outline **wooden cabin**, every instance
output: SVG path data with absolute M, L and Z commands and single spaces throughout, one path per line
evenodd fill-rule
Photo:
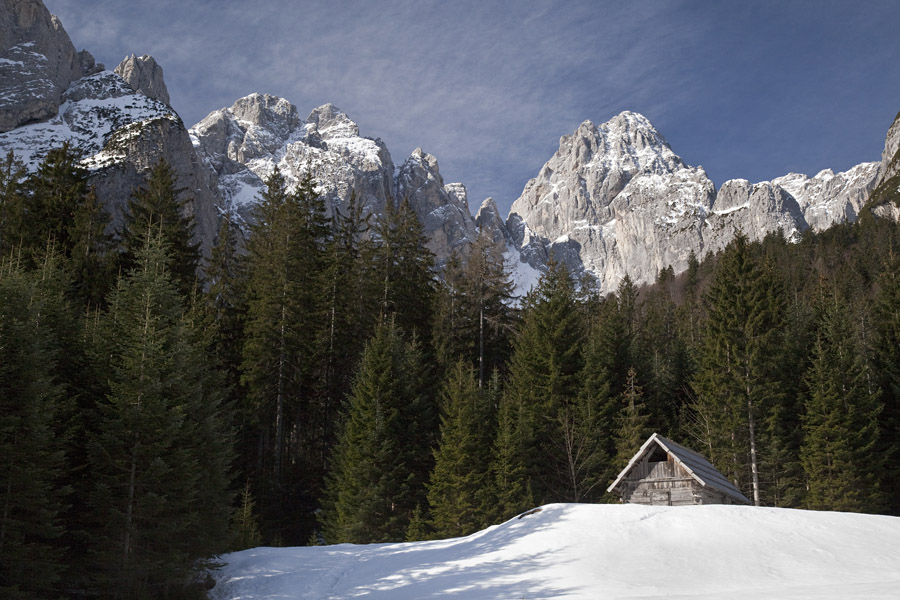
M 671 506 L 709 504 L 750 504 L 752 503 L 705 458 L 699 454 L 664 437 L 654 433 L 641 447 L 607 491 L 617 493 L 624 503 Z

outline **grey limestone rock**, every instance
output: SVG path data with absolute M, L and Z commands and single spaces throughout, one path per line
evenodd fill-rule
M 543 268 L 550 256 L 567 264 L 577 275 L 585 271 L 595 277 L 602 292 L 613 291 L 626 273 L 638 284 L 652 282 L 660 270 L 670 265 L 677 273 L 686 269 L 691 251 L 699 258 L 724 248 L 739 230 L 755 241 L 777 230 L 791 240 L 810 227 L 820 231 L 837 223 L 854 220 L 874 187 L 879 170 L 884 174 L 886 163 L 865 163 L 839 174 L 826 169 L 812 178 L 794 173 L 769 182 L 727 181 L 718 192 L 701 167 L 691 167 L 673 152 L 666 142 L 645 117 L 626 111 L 598 127 L 586 120 L 573 134 L 561 137 L 559 149 L 528 184 L 513 205 L 505 227 L 526 261 L 536 268 Z M 900 146 L 900 125 L 896 122 L 888 136 L 884 157 L 896 155 Z
M 170 104 L 170 98 L 164 81 L 162 68 L 152 56 L 146 55 L 138 57 L 133 54 L 126 57 L 113 71 L 124 79 L 134 91 L 139 92 L 150 98 L 157 100 L 165 104 Z
M 462 184 L 456 183 L 444 184 L 436 158 L 417 147 L 401 167 L 397 175 L 397 196 L 401 199 L 407 199 L 422 223 L 428 240 L 428 247 L 435 255 L 437 266 L 442 266 L 454 251 L 463 256 L 467 248 L 475 239 L 477 235 L 474 220 L 469 209 L 466 189 Z
M 772 180 L 772 184 L 781 187 L 793 196 L 802 211 L 804 220 L 815 231 L 821 231 L 839 223 L 854 222 L 874 187 L 881 164 L 873 162 L 860 164 L 845 172 L 835 174 L 831 169 L 821 171 L 813 177 L 792 173 Z
M 8 131 L 22 124 L 45 120 L 55 116 L 61 101 L 61 95 L 72 81 L 82 76 L 82 66 L 94 61 L 76 52 L 68 35 L 57 18 L 50 13 L 40 0 L 0 0 L 0 132 Z
M 268 176 L 277 166 L 290 186 L 295 186 L 311 170 L 319 193 L 325 198 L 327 211 L 344 210 L 353 194 L 367 213 L 381 213 L 387 198 L 394 196 L 393 165 L 389 152 L 381 140 L 358 136 L 358 126 L 334 105 L 325 105 L 312 111 L 306 120 L 301 119 L 294 105 L 282 98 L 265 94 L 252 94 L 238 100 L 230 107 L 216 110 L 190 129 L 194 145 L 208 168 L 217 178 L 222 210 L 228 210 L 248 219 Z
M 900 174 L 900 113 L 898 113 L 887 134 L 880 167 L 880 171 L 877 184 L 879 185 L 887 180 Z
M 513 203 L 506 227 L 524 257 L 534 268 L 541 268 L 551 255 L 565 263 L 577 274 L 587 271 L 596 278 L 602 290 L 610 292 L 627 273 L 638 283 L 652 281 L 658 270 L 672 264 L 686 264 L 690 251 L 700 249 L 699 223 L 711 206 L 715 188 L 702 169 L 687 166 L 670 148 L 665 140 L 646 118 L 636 113 L 624 112 L 599 127 L 586 120 L 573 134 L 561 137 L 559 149 L 526 186 L 521 196 Z

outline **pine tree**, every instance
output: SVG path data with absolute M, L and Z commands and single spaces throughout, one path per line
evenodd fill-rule
M 850 319 L 843 300 L 833 292 L 827 293 L 826 304 L 820 329 L 814 348 L 812 364 L 805 377 L 809 390 L 803 421 L 804 438 L 799 452 L 807 480 L 806 508 L 828 510 L 877 512 L 882 506 L 878 480 L 881 470 L 881 453 L 875 450 L 879 447 L 878 417 L 883 408 L 879 396 L 880 390 L 871 386 L 869 368 L 863 358 L 850 325 Z
M 137 266 L 137 259 L 145 244 L 148 229 L 161 232 L 163 242 L 169 261 L 168 268 L 179 291 L 183 296 L 188 296 L 197 283 L 197 270 L 200 260 L 199 242 L 193 242 L 195 225 L 189 206 L 191 200 L 183 197 L 184 189 L 177 188 L 177 174 L 164 159 L 160 159 L 149 172 L 144 186 L 134 191 L 130 199 L 122 236 L 122 268 L 126 271 Z
M 487 524 L 483 511 L 488 478 L 487 468 L 490 456 L 491 429 L 485 426 L 493 420 L 488 407 L 466 360 L 460 359 L 450 371 L 442 392 L 441 438 L 439 444 L 434 453 L 435 463 L 428 486 L 428 499 L 430 507 L 432 529 L 439 538 L 457 537 L 473 533 Z

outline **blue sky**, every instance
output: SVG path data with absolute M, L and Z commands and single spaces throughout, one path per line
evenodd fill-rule
M 362 135 L 384 139 L 397 165 L 417 146 L 437 157 L 444 180 L 466 183 L 473 212 L 485 197 L 494 196 L 503 213 L 558 146 L 559 139 L 587 119 L 601 124 L 624 109 L 644 113 L 688 164 L 702 165 L 717 185 L 729 179 L 767 180 L 793 171 L 812 175 L 823 169 L 845 170 L 860 162 L 879 160 L 886 132 L 900 108 L 900 3 L 896 0 L 743 0 L 690 1 L 660 0 L 544 2 L 530 1 L 406 0 L 321 2 L 200 0 L 44 0 L 49 10 L 60 17 L 77 49 L 86 48 L 111 69 L 128 54 L 152 54 L 163 67 L 173 106 L 188 125 L 254 91 L 283 96 L 296 105 L 302 117 L 326 101 L 337 105 L 359 124 Z

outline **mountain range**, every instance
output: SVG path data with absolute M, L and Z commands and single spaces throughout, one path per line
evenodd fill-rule
M 189 129 L 170 105 L 161 68 L 152 57 L 131 55 L 110 72 L 86 51 L 76 51 L 62 25 L 39 0 L 0 0 L 0 153 L 11 151 L 33 170 L 47 151 L 66 142 L 79 149 L 97 192 L 119 224 L 130 192 L 141 183 L 145 174 L 161 157 L 172 165 L 191 200 L 199 240 L 206 250 L 213 244 L 218 220 L 227 214 L 245 224 L 268 175 L 277 167 L 291 184 L 311 172 L 330 212 L 344 209 L 352 195 L 377 219 L 388 200 L 407 199 L 420 218 L 439 267 L 455 252 L 462 253 L 482 233 L 503 247 L 520 292 L 526 292 L 552 258 L 567 264 L 575 274 L 593 276 L 601 292 L 614 291 L 626 274 L 637 283 L 651 283 L 662 269 L 671 266 L 676 273 L 686 269 L 691 254 L 700 259 L 725 247 L 739 230 L 753 240 L 777 231 L 794 240 L 808 230 L 820 231 L 840 222 L 854 221 L 870 199 L 878 199 L 874 214 L 897 219 L 900 211 L 890 200 L 900 187 L 900 118 L 888 130 L 881 162 L 862 163 L 840 174 L 826 169 L 811 177 L 794 172 L 764 183 L 730 179 L 717 189 L 702 167 L 688 165 L 644 116 L 626 111 L 599 125 L 587 121 L 560 139 L 559 148 L 527 183 L 504 220 L 492 198 L 485 199 L 473 216 L 463 183 L 444 183 L 436 157 L 418 148 L 397 166 L 383 141 L 361 135 L 358 125 L 331 103 L 313 109 L 304 119 L 289 100 L 257 92 L 215 111 Z

